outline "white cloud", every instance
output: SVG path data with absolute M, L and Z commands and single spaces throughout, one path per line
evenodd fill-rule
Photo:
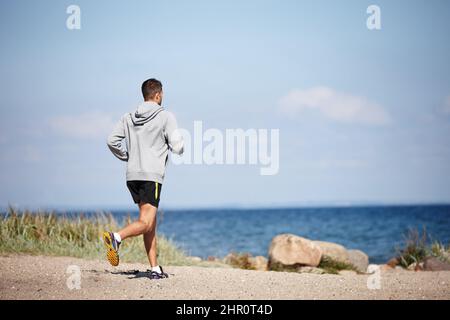
M 95 111 L 77 115 L 70 115 L 54 117 L 49 120 L 49 124 L 52 129 L 58 133 L 66 136 L 83 139 L 104 138 L 109 134 L 115 123 L 120 119 L 113 120 L 112 115 L 106 114 L 104 112 Z
M 293 115 L 302 113 L 306 110 L 315 110 L 327 118 L 335 121 L 347 123 L 355 123 L 375 125 L 385 125 L 391 123 L 391 118 L 388 112 L 381 106 L 363 97 L 342 93 L 328 87 L 320 86 L 304 90 L 298 89 L 293 90 L 285 96 L 280 99 L 281 110 L 289 115 Z

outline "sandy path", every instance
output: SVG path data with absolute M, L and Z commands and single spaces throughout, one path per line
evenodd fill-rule
M 227 268 L 183 267 L 166 267 L 165 271 L 170 274 L 170 278 L 161 280 L 149 280 L 142 271 L 137 276 L 123 273 L 132 269 L 146 270 L 148 266 L 141 264 L 122 264 L 115 269 L 105 261 L 86 260 L 68 257 L 53 257 L 12 255 L 0 257 L 0 299 L 103 299 L 107 298 L 124 299 L 450 299 L 450 272 L 433 272 L 387 271 L 381 273 L 381 290 L 371 290 L 367 288 L 367 275 L 323 275 L 276 272 L 251 271 Z M 78 266 L 81 271 L 80 289 L 69 290 L 66 283 L 68 278 L 75 279 L 71 273 L 65 273 L 70 265 Z

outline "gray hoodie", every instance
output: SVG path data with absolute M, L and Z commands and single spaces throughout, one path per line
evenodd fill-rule
M 126 181 L 137 180 L 154 181 L 162 184 L 163 183 L 169 150 L 177 154 L 183 154 L 183 139 L 177 128 L 176 118 L 169 112 L 155 102 L 148 101 L 140 104 L 135 112 L 128 113 L 124 114 L 107 139 L 108 146 L 114 155 L 119 159 L 127 162 Z M 122 143 L 125 138 L 125 147 Z

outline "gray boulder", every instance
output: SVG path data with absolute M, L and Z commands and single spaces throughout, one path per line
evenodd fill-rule
M 450 271 L 450 263 L 444 262 L 435 257 L 427 257 L 424 261 L 423 266 L 423 270 L 428 271 Z
M 367 254 L 360 250 L 348 250 L 349 263 L 353 265 L 359 272 L 361 272 L 365 273 L 367 270 L 369 263 L 369 258 Z

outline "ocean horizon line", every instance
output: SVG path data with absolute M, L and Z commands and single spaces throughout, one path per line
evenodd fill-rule
M 406 207 L 441 207 L 450 206 L 450 202 L 329 202 L 320 202 L 316 203 L 309 203 L 289 204 L 283 205 L 279 204 L 267 205 L 241 205 L 237 204 L 229 205 L 193 206 L 160 206 L 159 211 L 242 211 L 265 210 L 285 210 L 306 209 L 361 208 Z M 78 206 L 80 207 L 59 205 L 53 206 L 38 206 L 4 205 L 0 207 L 0 212 L 6 212 L 10 207 L 20 211 L 51 211 L 62 212 L 66 211 L 71 212 L 106 212 L 129 211 L 136 211 L 139 209 L 134 206 L 120 206 L 110 207 L 97 205 L 91 206 Z

